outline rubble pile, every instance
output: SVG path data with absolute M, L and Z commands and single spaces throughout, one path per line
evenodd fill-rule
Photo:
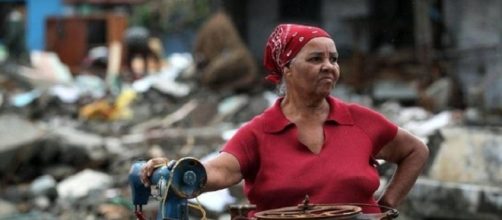
M 127 175 L 131 164 L 138 160 L 159 156 L 166 156 L 175 159 L 185 156 L 201 158 L 218 150 L 233 130 L 270 105 L 272 93 L 258 88 L 254 91 L 246 93 L 217 92 L 197 86 L 189 80 L 179 80 L 193 66 L 190 54 L 176 54 L 168 58 L 168 64 L 161 72 L 147 76 L 130 83 L 123 82 L 115 93 L 110 89 L 115 86 L 94 75 L 80 75 L 74 76 L 63 70 L 61 76 L 50 75 L 38 80 L 31 80 L 33 71 L 45 71 L 34 66 L 30 67 L 14 64 L 2 65 L 0 77 L 2 104 L 0 110 L 0 174 L 2 178 L 1 202 L 0 219 L 133 219 L 133 214 Z M 214 212 L 224 213 L 226 203 L 221 203 Z M 227 201 L 237 202 L 236 198 Z M 42 54 L 49 57 L 53 55 Z
M 72 75 L 50 54 L 37 54 L 39 62 L 51 62 L 55 65 L 42 67 L 7 64 L 0 65 L 0 170 L 1 179 L 0 202 L 0 219 L 134 219 L 127 177 L 131 164 L 137 161 L 159 156 L 166 156 L 172 159 L 191 156 L 205 160 L 213 155 L 235 131 L 241 125 L 270 106 L 277 96 L 260 85 L 245 92 L 212 89 L 208 86 L 201 86 L 194 78 L 194 64 L 189 54 L 174 54 L 166 59 L 166 66 L 157 72 L 131 82 L 105 79 L 91 74 Z M 420 107 L 404 107 L 397 102 L 387 101 L 375 107 L 372 96 L 355 93 L 350 87 L 341 83 L 335 89 L 332 94 L 350 102 L 355 102 L 377 109 L 398 124 L 419 136 L 427 143 L 432 153 L 430 161 L 405 203 L 400 208 L 402 219 L 496 219 L 502 215 L 502 182 L 500 170 L 502 163 L 502 143 L 500 127 L 467 126 L 466 121 L 471 120 L 467 114 L 457 111 L 444 111 L 434 114 Z M 246 203 L 240 185 L 232 189 L 201 195 L 200 199 L 211 219 L 228 219 L 227 205 Z M 402 95 L 399 91 L 386 89 L 394 82 L 381 82 L 377 87 L 389 97 Z M 393 167 L 384 163 L 380 168 L 382 175 L 382 187 L 388 181 Z M 144 210 L 148 216 L 154 216 L 159 202 L 151 202 Z

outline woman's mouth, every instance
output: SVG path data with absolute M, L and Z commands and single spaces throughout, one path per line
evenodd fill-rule
M 333 82 L 335 81 L 334 78 L 328 77 L 324 77 L 319 80 L 322 82 L 326 81 Z

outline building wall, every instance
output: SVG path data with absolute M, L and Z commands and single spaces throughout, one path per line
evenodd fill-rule
M 27 0 L 27 25 L 26 29 L 27 39 L 27 47 L 29 51 L 36 50 L 41 50 L 45 49 L 45 20 L 47 16 L 52 15 L 59 15 L 63 13 L 63 7 L 62 0 Z
M 360 32 L 357 38 L 355 36 L 355 31 L 351 25 L 352 20 L 360 19 L 365 16 L 369 15 L 369 0 L 353 0 L 349 1 L 339 0 L 321 0 L 321 12 L 322 21 L 318 25 L 326 29 L 334 38 L 338 48 L 342 50 L 352 48 L 356 46 L 363 50 L 367 50 L 369 41 L 369 30 L 363 27 L 357 30 Z M 267 38 L 275 26 L 281 22 L 279 16 L 279 0 L 254 0 L 248 2 L 247 9 L 248 19 L 248 27 L 247 34 L 248 44 L 253 55 L 261 59 L 263 56 L 263 51 Z
M 278 23 L 278 11 L 279 1 L 275 0 L 253 0 L 248 2 L 248 11 L 247 13 L 249 17 L 248 24 L 248 29 L 247 33 L 248 45 L 251 52 L 256 58 L 261 59 L 263 58 L 263 52 L 265 47 L 266 41 L 269 35 L 273 29 Z
M 353 0 L 349 1 L 339 0 L 323 0 L 322 14 L 323 20 L 322 26 L 331 34 L 334 39 L 338 49 L 342 51 L 356 48 L 367 52 L 369 49 L 369 29 L 366 23 L 367 18 L 370 12 L 370 8 L 368 0 Z
M 454 38 L 454 52 L 450 57 L 454 66 L 454 70 L 458 77 L 468 105 L 472 107 L 481 107 L 488 111 L 497 110 L 502 110 L 502 26 L 500 22 L 502 19 L 502 1 L 496 0 L 481 0 L 477 1 L 463 0 L 445 0 L 444 5 L 445 23 L 448 30 Z
M 458 49 L 468 49 L 480 47 L 487 47 L 499 45 L 501 40 L 500 33 L 500 22 L 502 5 L 500 0 L 480 0 L 476 1 L 462 0 L 445 0 L 445 13 L 448 19 L 447 22 L 448 26 L 453 28 L 456 34 L 457 46 Z

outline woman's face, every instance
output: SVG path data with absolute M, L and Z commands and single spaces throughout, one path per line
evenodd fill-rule
M 325 96 L 329 95 L 340 75 L 340 70 L 337 62 L 338 58 L 337 50 L 334 42 L 331 38 L 323 37 L 317 37 L 319 38 L 314 38 L 307 43 L 290 63 L 289 66 L 284 68 L 284 73 L 288 92 L 296 92 L 305 93 L 310 96 Z

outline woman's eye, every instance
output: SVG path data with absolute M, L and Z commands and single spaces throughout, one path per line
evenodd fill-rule
M 309 61 L 317 62 L 322 61 L 322 58 L 320 57 L 313 57 L 309 59 L 311 60 Z
M 330 62 L 332 63 L 336 63 L 338 59 L 337 57 L 330 57 Z

